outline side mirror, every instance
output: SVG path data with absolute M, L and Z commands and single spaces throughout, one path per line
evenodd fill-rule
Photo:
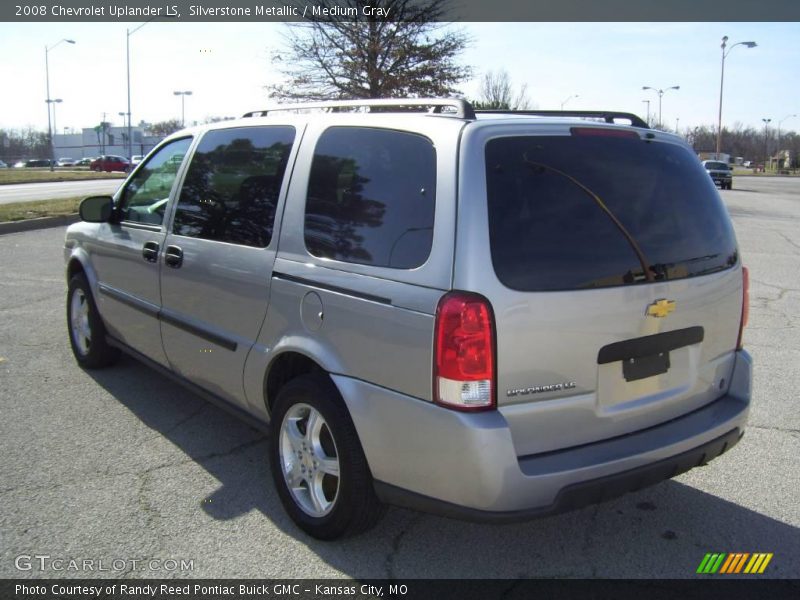
M 82 221 L 93 223 L 102 223 L 110 221 L 113 213 L 113 198 L 110 196 L 92 196 L 84 199 L 79 206 L 79 215 Z

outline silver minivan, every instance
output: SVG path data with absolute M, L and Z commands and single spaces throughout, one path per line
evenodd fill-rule
M 751 359 L 741 346 L 747 315 L 748 281 L 730 220 L 716 188 L 690 148 L 677 136 L 649 129 L 636 115 L 608 112 L 476 111 L 463 99 L 356 101 L 282 107 L 249 113 L 241 119 L 181 131 L 164 140 L 133 171 L 114 197 L 88 197 L 80 207 L 82 221 L 68 228 L 65 243 L 68 333 L 77 362 L 85 368 L 108 367 L 123 351 L 173 377 L 202 396 L 268 428 L 270 470 L 283 505 L 298 526 L 316 538 L 331 539 L 364 531 L 392 504 L 472 520 L 509 521 L 569 510 L 649 485 L 708 462 L 737 443 L 743 433 L 751 397 Z

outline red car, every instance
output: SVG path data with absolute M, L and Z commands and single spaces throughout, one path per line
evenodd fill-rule
M 120 156 L 110 155 L 103 155 L 90 162 L 90 170 L 95 171 L 104 171 L 108 172 L 115 171 L 121 171 L 128 172 L 130 169 L 130 162 L 125 158 Z

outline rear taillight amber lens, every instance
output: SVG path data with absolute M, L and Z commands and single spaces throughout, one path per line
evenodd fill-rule
M 742 268 L 743 287 L 742 310 L 741 315 L 739 332 L 737 344 L 737 349 L 742 349 L 743 345 L 743 332 L 749 320 L 749 271 L 747 267 Z
M 433 395 L 435 402 L 451 408 L 468 411 L 487 410 L 495 408 L 495 334 L 493 314 L 489 302 L 480 295 L 464 292 L 451 292 L 442 297 L 437 308 L 434 345 L 434 370 Z

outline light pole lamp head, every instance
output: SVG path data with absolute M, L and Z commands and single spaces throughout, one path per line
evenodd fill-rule
M 749 41 L 747 42 L 743 42 L 743 46 L 744 45 L 748 48 L 752 48 L 757 47 L 757 43 L 753 41 Z
M 680 86 L 673 86 L 669 88 L 668 89 L 680 90 Z
M 728 39 L 729 39 L 728 36 L 723 36 L 722 41 L 721 48 L 724 50 L 726 47 Z
M 75 40 L 67 39 L 65 39 L 66 42 L 71 44 L 75 44 L 76 42 Z

